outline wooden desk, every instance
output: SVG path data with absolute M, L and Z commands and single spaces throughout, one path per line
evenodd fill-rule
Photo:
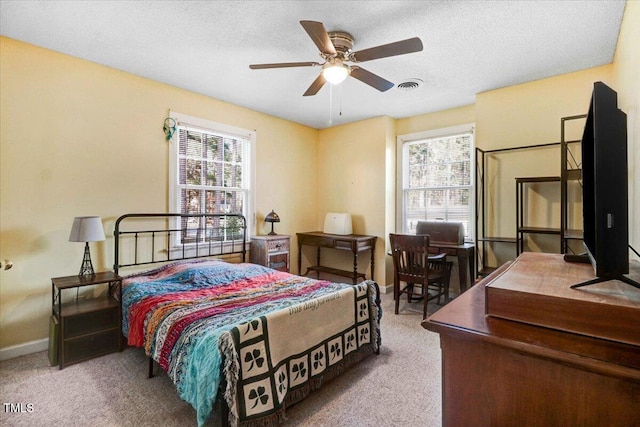
M 312 232 L 297 233 L 298 243 L 298 274 L 301 274 L 302 260 L 302 245 L 317 246 L 317 254 L 316 265 L 308 267 L 304 275 L 306 275 L 311 271 L 315 271 L 318 277 L 321 272 L 352 278 L 353 284 L 357 283 L 358 278 L 365 280 L 365 273 L 359 273 L 357 269 L 358 261 L 358 253 L 369 250 L 371 251 L 370 265 L 371 267 L 371 280 L 374 280 L 374 261 L 376 236 L 358 235 L 354 234 L 346 235 L 326 234 L 319 231 Z M 327 248 L 350 251 L 353 255 L 353 270 L 349 271 L 333 268 L 321 265 L 321 248 Z
M 640 346 L 607 339 L 598 338 L 485 315 L 485 285 L 508 267 L 504 266 L 424 321 L 422 327 L 440 334 L 442 354 L 442 376 L 443 426 L 595 426 L 612 425 L 638 426 L 640 401 Z M 636 288 L 629 287 L 628 292 L 638 292 Z
M 460 293 L 461 293 L 467 290 L 467 283 L 469 282 L 469 287 L 473 286 L 475 277 L 475 245 L 470 243 L 465 243 L 461 245 L 457 245 L 445 242 L 431 241 L 430 243 L 430 247 L 437 248 L 439 251 L 451 256 L 456 256 L 458 260 L 459 277 L 460 285 Z M 469 279 L 467 277 L 467 267 L 469 271 Z

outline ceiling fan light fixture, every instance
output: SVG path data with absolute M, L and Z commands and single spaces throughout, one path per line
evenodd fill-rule
M 329 82 L 335 85 L 342 83 L 350 74 L 350 67 L 340 61 L 336 61 L 335 63 L 328 63 L 323 67 L 322 74 L 325 79 Z
M 393 83 L 357 65 L 348 66 L 345 62 L 353 62 L 357 63 L 422 51 L 423 47 L 421 40 L 417 37 L 377 46 L 353 52 L 354 40 L 351 34 L 343 31 L 337 31 L 327 32 L 321 22 L 306 20 L 301 20 L 300 23 L 318 49 L 320 57 L 324 60 L 324 65 L 317 62 L 296 62 L 257 64 L 250 64 L 250 69 L 262 69 L 317 66 L 322 66 L 322 70 L 310 86 L 303 94 L 303 96 L 314 96 L 328 82 L 336 86 L 350 76 L 366 84 L 379 91 L 384 92 L 394 87 Z

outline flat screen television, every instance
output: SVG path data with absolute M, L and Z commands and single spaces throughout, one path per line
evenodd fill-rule
M 627 115 L 617 107 L 617 93 L 603 82 L 595 82 L 581 142 L 584 244 L 586 255 L 593 266 L 596 278 L 570 287 L 575 288 L 610 280 L 620 280 L 633 286 L 640 288 L 640 284 L 625 276 L 629 271 L 628 187 L 627 140 Z

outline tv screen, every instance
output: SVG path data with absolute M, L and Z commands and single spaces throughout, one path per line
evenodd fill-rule
M 627 125 L 626 114 L 617 108 L 617 93 L 601 81 L 594 85 L 581 143 L 582 157 L 582 173 L 584 245 L 588 257 L 594 268 L 596 279 L 571 286 L 574 288 L 615 279 L 640 287 L 638 283 L 623 275 L 629 272 L 628 211 Z

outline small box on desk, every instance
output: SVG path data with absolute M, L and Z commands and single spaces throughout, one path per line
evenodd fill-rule
M 525 252 L 505 268 L 486 278 L 485 287 L 486 298 L 485 309 L 487 315 L 530 324 L 640 346 L 640 290 L 619 281 L 614 280 L 578 289 L 570 289 L 571 285 L 582 282 L 594 277 L 593 268 L 588 264 L 564 262 L 562 254 L 552 254 Z M 633 262 L 630 276 L 636 280 L 640 277 L 640 268 Z
M 348 235 L 353 234 L 352 227 L 352 219 L 350 213 L 327 213 L 325 219 L 324 225 L 323 232 L 327 234 Z

